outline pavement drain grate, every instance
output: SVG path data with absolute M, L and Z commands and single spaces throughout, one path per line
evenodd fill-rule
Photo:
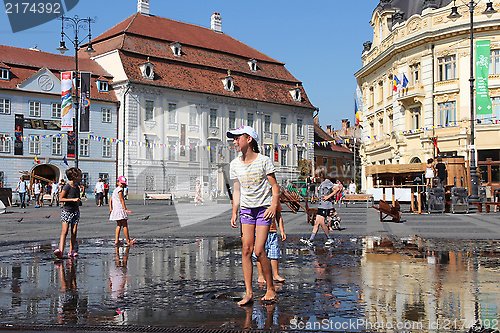
M 0 325 L 0 330 L 14 331 L 15 330 L 43 332 L 60 332 L 64 331 L 69 332 L 150 332 L 173 333 L 183 333 L 187 332 L 202 333 L 245 333 L 252 332 L 259 333 L 270 332 L 273 330 L 247 329 L 232 329 L 210 328 L 185 328 L 165 327 L 161 327 L 122 325 L 116 326 L 112 325 L 100 326 L 83 325 L 79 326 L 65 325 Z

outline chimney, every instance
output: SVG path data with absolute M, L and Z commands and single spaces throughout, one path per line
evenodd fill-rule
M 222 33 L 221 21 L 221 17 L 220 13 L 214 12 L 211 17 L 211 29 L 216 32 L 218 33 Z
M 332 136 L 332 130 L 331 125 L 327 125 L 327 134 L 331 136 Z
M 344 130 L 344 132 L 347 131 L 347 130 L 350 126 L 350 121 L 347 119 L 342 119 L 342 130 Z
M 137 7 L 137 12 L 138 12 L 144 15 L 149 15 L 149 0 L 138 0 Z

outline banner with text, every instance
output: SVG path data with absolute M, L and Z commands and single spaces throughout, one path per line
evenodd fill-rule
M 15 114 L 15 130 L 14 151 L 14 155 L 23 155 L 23 134 L 24 122 L 24 118 L 23 114 Z
M 80 121 L 80 125 L 79 132 L 89 132 L 90 130 L 89 118 L 90 106 L 90 98 L 91 76 L 91 72 L 80 72 L 80 97 L 81 95 L 80 104 L 80 113 L 79 117 Z
M 72 72 L 61 72 L 61 106 L 62 112 L 61 127 L 61 131 L 67 132 L 69 131 L 73 131 L 73 116 L 72 93 Z
M 490 53 L 490 40 L 484 40 L 482 41 L 477 41 L 476 44 L 476 114 L 481 115 L 492 114 L 492 105 L 491 100 L 489 95 L 488 82 L 489 71 Z

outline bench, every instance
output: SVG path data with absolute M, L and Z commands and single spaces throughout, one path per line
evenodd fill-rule
M 392 217 L 392 221 L 397 223 L 400 221 L 401 217 L 400 206 L 399 201 L 396 200 L 394 206 L 392 206 L 388 203 L 383 200 L 379 200 L 379 206 L 372 206 L 372 207 L 380 212 L 380 221 L 382 222 L 386 221 L 387 216 L 388 217 Z
M 470 205 L 474 205 L 477 206 L 478 212 L 478 213 L 482 213 L 482 209 L 483 203 L 485 206 L 485 212 L 488 213 L 490 212 L 490 206 L 493 206 L 500 207 L 500 202 L 469 202 Z
M 366 202 L 368 208 L 371 203 L 373 206 L 373 195 L 369 194 L 346 194 L 343 200 L 346 204 L 346 207 L 348 202 Z
M 149 200 L 164 200 L 168 201 L 171 206 L 173 203 L 174 195 L 170 193 L 144 193 L 144 205 L 146 205 Z

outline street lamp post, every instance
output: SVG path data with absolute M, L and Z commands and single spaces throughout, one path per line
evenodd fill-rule
M 60 18 L 62 23 L 61 30 L 61 37 L 60 46 L 56 49 L 63 54 L 68 50 L 65 45 L 64 36 L 74 45 L 75 53 L 75 115 L 73 128 L 75 139 L 75 167 L 78 168 L 79 156 L 78 148 L 79 144 L 78 142 L 79 124 L 80 103 L 79 86 L 78 57 L 78 50 L 84 41 L 88 38 L 88 45 L 85 51 L 90 54 L 95 53 L 92 47 L 91 40 L 91 23 L 95 23 L 95 20 L 90 18 L 79 18 L 76 14 L 73 18 L 62 16 Z M 81 40 L 78 39 L 79 30 L 84 28 L 88 25 L 88 34 Z M 65 22 L 67 28 L 73 28 L 74 32 L 74 38 L 73 40 L 64 32 Z
M 471 131 L 470 136 L 470 169 L 471 191 L 469 199 L 471 202 L 475 202 L 479 201 L 478 188 L 478 178 L 476 162 L 475 131 L 474 92 L 474 60 L 473 25 L 473 20 L 474 10 L 480 1 L 475 2 L 472 0 L 465 5 L 469 8 L 470 22 L 470 76 L 469 80 L 470 84 L 470 127 Z M 454 21 L 462 16 L 458 12 L 458 8 L 455 4 L 455 0 L 452 9 L 452 13 L 447 17 Z M 486 10 L 482 13 L 489 17 L 497 11 L 493 9 L 493 4 L 490 0 L 487 4 Z

